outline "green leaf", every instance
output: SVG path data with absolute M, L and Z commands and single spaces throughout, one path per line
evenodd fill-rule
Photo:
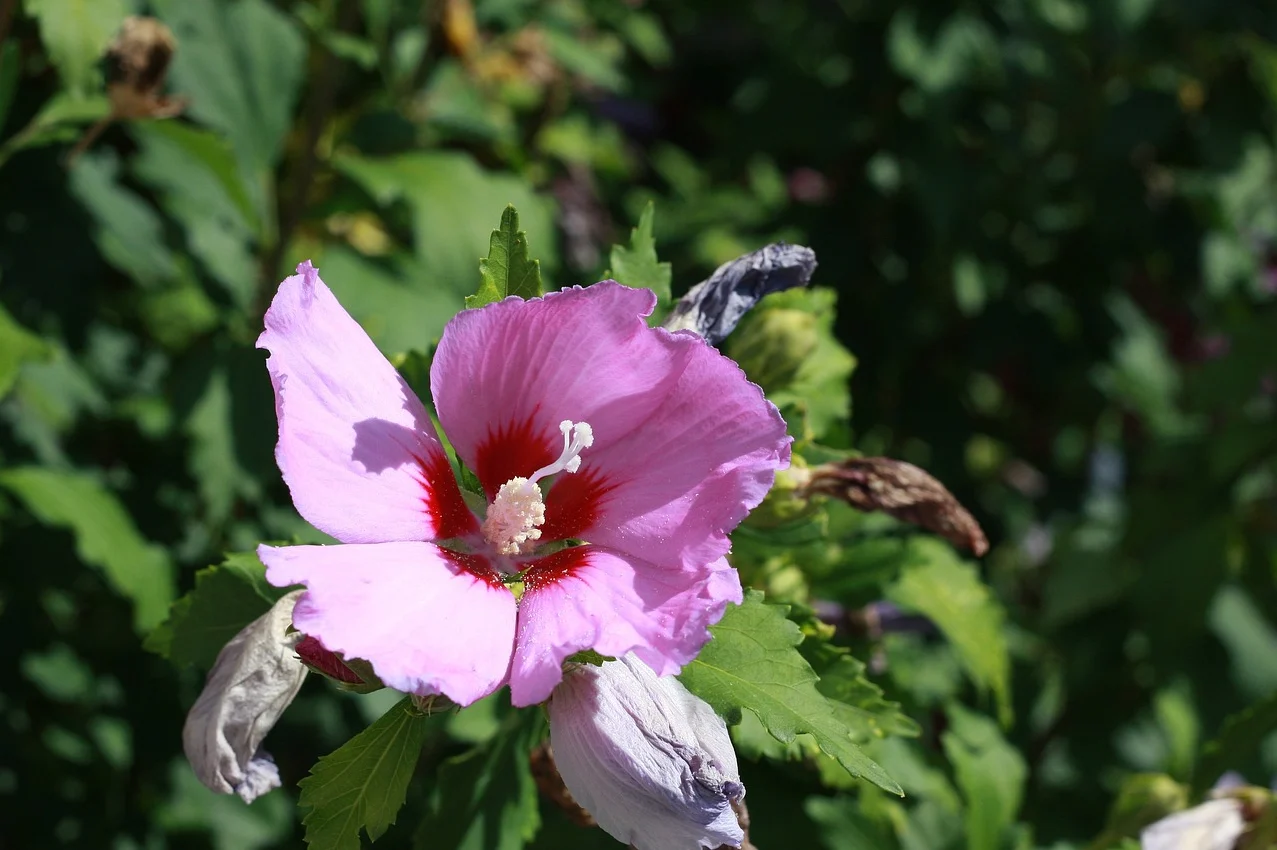
M 134 625 L 139 632 L 146 632 L 162 619 L 175 595 L 172 567 L 164 549 L 146 540 L 138 531 L 119 499 L 91 476 L 83 473 L 36 467 L 19 467 L 0 472 L 0 486 L 10 491 L 41 523 L 70 530 L 75 537 L 77 554 L 85 563 L 101 569 L 110 583 L 134 604 Z
M 491 233 L 488 256 L 480 261 L 481 283 L 476 294 L 465 298 L 465 308 L 476 308 L 501 300 L 509 295 L 531 298 L 543 295 L 539 261 L 530 259 L 528 250 L 526 234 L 518 229 L 519 223 L 518 213 L 513 205 L 507 205 L 502 214 L 500 227 Z
M 1090 846 L 1096 849 L 1110 847 L 1126 837 L 1136 838 L 1140 831 L 1146 826 L 1188 806 L 1188 793 L 1185 787 L 1167 775 L 1154 773 L 1141 773 L 1126 777 L 1110 809 L 1105 829 Z M 1219 774 L 1212 776 L 1212 783 Z
M 882 689 L 864 676 L 866 666 L 851 655 L 848 649 L 828 642 L 834 629 L 817 618 L 811 609 L 796 605 L 789 610 L 789 618 L 799 626 L 804 636 L 799 652 L 819 677 L 817 689 L 833 703 L 842 721 L 851 729 L 856 740 L 866 742 L 894 735 L 915 737 L 921 733 L 918 724 L 902 712 L 898 704 L 885 699 Z
M 97 89 L 97 63 L 130 10 L 129 0 L 25 0 L 24 7 L 26 13 L 38 21 L 42 40 L 53 64 L 57 67 L 65 88 L 79 96 Z
M 1261 751 L 1261 745 L 1267 737 L 1277 730 L 1277 693 L 1227 718 L 1218 736 L 1204 746 L 1194 773 L 1194 798 L 1206 791 L 1225 771 L 1241 767 Z
M 780 408 L 796 437 L 808 441 L 821 438 L 836 426 L 846 422 L 851 412 L 849 380 L 856 366 L 856 359 L 838 340 L 834 330 L 836 314 L 837 293 L 827 288 L 795 289 L 769 295 L 752 311 L 744 317 L 735 332 L 726 339 L 725 351 L 740 363 L 750 377 L 764 388 L 769 399 Z
M 291 127 L 304 72 L 307 45 L 299 27 L 291 17 L 264 0 L 237 0 L 221 3 L 193 3 L 188 0 L 156 0 L 152 4 L 160 18 L 173 29 L 179 43 L 169 76 L 175 93 L 189 97 L 188 116 L 225 134 L 231 143 L 252 197 L 256 220 L 265 221 L 276 215 L 269 205 L 268 188 L 274 181 L 268 177 L 282 152 L 284 140 Z
M 152 121 L 132 124 L 129 128 L 142 147 L 144 156 L 152 156 L 165 160 L 155 167 L 155 171 L 182 169 L 189 189 L 193 172 L 202 172 L 199 182 L 209 179 L 220 188 L 230 206 L 248 224 L 256 229 L 255 212 L 243 176 L 238 169 L 234 150 L 224 138 L 210 131 L 177 121 Z M 224 215 L 229 211 L 218 198 L 217 207 L 206 210 L 206 214 Z M 176 190 L 176 180 L 159 181 L 170 191 Z M 138 168 L 146 177 L 147 166 L 139 163 Z M 211 192 L 202 191 L 200 195 L 213 196 Z
M 440 769 L 431 811 L 422 822 L 415 835 L 415 846 L 421 850 L 446 847 L 452 850 L 519 850 L 535 836 L 540 826 L 537 788 L 530 769 L 529 753 L 544 733 L 541 712 L 509 710 L 497 735 L 485 745 L 444 763 Z
M 332 753 L 321 758 L 299 785 L 301 792 L 299 804 L 304 811 L 305 839 L 310 850 L 361 850 L 360 831 L 362 826 L 372 842 L 381 837 L 393 823 L 404 801 L 428 727 L 427 717 L 414 708 L 410 698 L 404 698 L 369 727 Z
M 630 246 L 613 245 L 610 257 L 611 277 L 620 283 L 630 287 L 651 289 L 658 296 L 658 312 L 668 308 L 672 299 L 671 288 L 672 272 L 669 262 L 658 262 L 653 233 L 654 203 L 649 201 L 642 213 L 637 226 L 631 230 Z
M 273 587 L 265 581 L 265 568 L 254 553 L 233 553 L 226 555 L 222 565 L 205 568 L 196 574 L 194 588 L 173 604 L 167 619 L 148 636 L 144 644 L 145 648 L 168 659 L 178 666 L 194 665 L 202 669 L 210 669 L 219 652 L 243 627 L 266 612 L 288 590 Z
M 158 213 L 136 193 L 123 185 L 118 178 L 119 164 L 113 152 L 95 153 L 82 156 L 70 170 L 71 192 L 92 217 L 94 241 L 108 262 L 130 276 L 142 287 L 157 288 L 179 276 L 175 257 L 165 241 L 163 222 Z
M 13 388 L 23 363 L 46 360 L 52 356 L 52 350 L 42 339 L 15 322 L 6 310 L 0 305 L 0 400 Z
M 826 666 L 816 666 L 820 679 L 816 688 L 835 704 L 836 713 L 857 737 L 870 740 L 891 735 L 915 737 L 921 733 L 917 722 L 902 712 L 899 704 L 885 699 L 882 689 L 865 677 L 865 664 L 847 654 L 839 654 Z M 829 649 L 847 653 L 844 649 L 830 646 Z M 813 641 L 809 638 L 804 645 Z
M 904 568 L 898 580 L 886 589 L 887 598 L 904 608 L 930 618 L 950 641 L 967 673 L 980 688 L 992 690 L 997 702 L 999 719 L 1006 725 L 1013 719 L 1009 691 L 1010 662 L 1006 639 L 1002 628 L 1006 613 L 980 578 L 976 568 L 959 560 L 950 548 L 936 539 L 920 538 L 911 544 L 925 557 Z
M 972 712 L 955 703 L 948 708 L 950 727 L 941 737 L 945 752 L 954 767 L 957 784 L 967 802 L 965 825 L 968 850 L 998 850 L 1008 843 L 1005 838 L 1008 829 L 1014 823 L 1022 801 L 1027 770 L 1023 757 L 1002 736 L 996 722 Z
M 484 171 L 468 154 L 452 151 L 409 152 L 392 157 L 369 158 L 346 155 L 335 156 L 332 164 L 383 205 L 406 202 L 413 218 L 414 249 L 421 266 L 420 276 L 426 286 L 466 296 L 472 292 L 475 262 L 486 253 L 490 240 L 485 238 L 494 211 L 511 203 L 517 208 L 528 235 L 529 254 L 539 258 L 543 274 L 548 274 L 556 265 L 553 204 L 533 192 L 527 182 L 511 175 Z
M 110 111 L 110 104 L 105 96 L 95 96 L 83 98 L 74 97 L 64 92 L 60 92 L 49 99 L 26 125 L 0 145 L 0 167 L 17 151 L 75 139 L 81 132 L 80 127 L 91 124 L 106 117 Z
M 174 121 L 141 123 L 131 128 L 142 149 L 132 161 L 132 170 L 140 179 L 156 189 L 163 210 L 181 226 L 187 247 L 201 270 L 218 282 L 241 310 L 248 308 L 256 292 L 259 271 L 254 251 L 260 236 L 257 213 L 232 149 L 221 136 Z
M 388 357 L 426 349 L 439 339 L 448 320 L 463 308 L 463 295 L 432 283 L 418 259 L 403 251 L 375 261 L 346 246 L 329 245 L 313 254 L 313 261 L 340 302 Z
M 221 524 L 227 520 L 239 499 L 252 502 L 260 495 L 260 483 L 245 467 L 237 452 L 235 429 L 233 424 L 235 399 L 229 370 L 224 364 L 218 364 L 209 371 L 199 396 L 183 422 L 183 430 L 191 441 L 186 463 L 202 497 L 204 517 L 213 524 Z
M 853 731 L 840 716 L 840 703 L 827 699 L 818 688 L 818 676 L 797 649 L 804 637 L 798 626 L 786 618 L 787 607 L 765 604 L 761 592 L 749 591 L 742 605 L 730 608 L 711 631 L 713 638 L 694 661 L 685 667 L 680 677 L 685 686 L 733 724 L 740 721 L 742 709 L 750 709 L 777 740 L 787 744 L 800 734 L 811 734 L 821 750 L 838 761 L 847 771 L 895 794 L 902 793 L 897 783 L 852 741 Z

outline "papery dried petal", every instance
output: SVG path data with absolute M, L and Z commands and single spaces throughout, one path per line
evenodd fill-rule
M 1241 800 L 1234 798 L 1225 798 L 1210 801 L 1167 817 L 1145 828 L 1140 835 L 1141 850 L 1233 850 L 1246 827 Z
M 271 757 L 260 749 L 260 744 L 295 696 L 308 671 L 295 655 L 295 645 L 301 634 L 289 633 L 294 607 L 302 592 L 296 591 L 281 598 L 272 608 L 238 633 L 219 653 L 201 694 L 189 712 L 183 730 L 183 749 L 201 783 L 219 793 L 236 793 L 248 803 L 280 785 L 279 773 Z
M 817 265 L 815 253 L 810 248 L 782 243 L 771 244 L 722 265 L 706 280 L 692 287 L 686 295 L 678 301 L 663 326 L 671 330 L 693 330 L 713 345 L 717 345 L 734 329 L 744 315 L 767 294 L 807 285 Z
M 598 666 L 579 665 L 568 672 L 549 703 L 551 738 L 558 770 L 573 798 L 613 837 L 640 850 L 686 850 L 696 847 L 740 847 L 745 837 L 731 804 L 745 795 L 726 725 L 708 705 L 691 694 L 673 677 L 658 678 L 642 661 L 630 656 Z

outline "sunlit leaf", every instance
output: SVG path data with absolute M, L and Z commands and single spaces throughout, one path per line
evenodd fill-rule
M 204 569 L 196 574 L 194 588 L 173 604 L 167 620 L 154 630 L 144 642 L 147 649 L 167 658 L 177 666 L 194 665 L 201 669 L 209 669 L 224 645 L 245 626 L 266 612 L 286 591 L 269 585 L 265 580 L 265 568 L 254 553 L 233 553 L 227 555 L 222 564 Z
M 933 621 L 950 641 L 965 669 L 978 686 L 991 690 L 997 701 L 999 716 L 1005 724 L 1012 720 L 1009 688 L 1010 660 L 1003 628 L 1005 612 L 973 566 L 962 562 L 945 544 L 928 539 L 917 542 L 925 557 L 922 562 L 905 566 L 898 580 L 887 588 L 887 597 L 903 608 L 924 615 Z
M 479 288 L 475 295 L 465 297 L 466 308 L 474 308 L 498 301 L 510 295 L 532 298 L 543 294 L 539 261 L 529 258 L 526 233 L 520 231 L 518 213 L 513 205 L 508 205 L 502 214 L 500 227 L 491 233 L 489 253 L 479 264 L 481 280 Z
M 299 26 L 286 14 L 264 0 L 236 0 L 224 3 L 154 0 L 157 15 L 172 28 L 178 43 L 170 75 L 173 92 L 189 98 L 188 116 L 223 133 L 229 140 L 246 175 L 250 176 L 247 184 L 259 220 L 275 213 L 267 208 L 264 178 L 280 156 L 300 92 L 307 46 Z
M 162 220 L 155 210 L 136 193 L 122 185 L 118 179 L 119 163 L 113 155 L 96 153 L 81 157 L 70 171 L 72 192 L 93 217 L 95 240 L 104 257 L 115 267 L 128 274 L 142 286 L 156 287 L 175 278 L 178 273 L 175 256 L 164 240 Z
M 467 154 L 451 151 L 427 151 L 382 158 L 369 158 L 345 155 L 334 158 L 334 164 L 382 205 L 405 202 L 412 214 L 415 251 L 420 259 L 423 285 L 464 295 L 472 293 L 475 263 L 489 251 L 492 219 L 509 204 L 517 208 L 528 236 L 529 255 L 538 258 L 545 277 L 556 266 L 555 233 L 551 205 L 521 179 L 511 175 L 485 171 Z
M 143 538 L 116 496 L 87 474 L 41 467 L 19 467 L 0 472 L 0 486 L 6 489 L 44 524 L 70 530 L 75 537 L 77 553 L 84 562 L 101 569 L 112 586 L 133 603 L 135 627 L 141 632 L 147 631 L 162 619 L 175 594 L 172 566 L 165 550 Z
M 97 63 L 131 8 L 128 0 L 24 0 L 24 10 L 39 22 L 41 38 L 67 89 L 79 96 L 96 90 Z
M 33 361 L 49 359 L 52 352 L 42 339 L 21 326 L 0 305 L 0 399 L 9 393 L 17 379 L 19 371 L 24 363 Z
M 613 245 L 610 256 L 611 275 L 616 281 L 630 287 L 650 289 L 658 295 L 658 312 L 663 312 L 670 307 L 672 272 L 669 262 L 658 262 L 653 233 L 653 225 L 655 210 L 654 203 L 650 201 L 644 208 L 637 225 L 632 231 L 629 246 Z
M 839 717 L 839 703 L 827 699 L 817 687 L 818 676 L 797 649 L 804 637 L 796 624 L 785 618 L 785 607 L 765 604 L 760 593 L 750 591 L 741 606 L 731 607 L 711 632 L 714 636 L 695 660 L 683 668 L 680 678 L 689 690 L 709 703 L 718 713 L 734 723 L 745 709 L 754 713 L 776 739 L 788 743 L 799 734 L 810 733 L 822 750 L 853 774 L 894 793 L 901 793 L 898 785 L 852 741 L 853 730 Z

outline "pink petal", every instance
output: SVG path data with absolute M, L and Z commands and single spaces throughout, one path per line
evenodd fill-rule
M 454 553 L 426 542 L 394 542 L 327 546 L 259 547 L 258 554 L 267 566 L 267 579 L 278 587 L 302 583 L 308 588 L 293 612 L 295 628 L 318 639 L 327 649 L 370 662 L 381 680 L 394 689 L 417 694 L 442 693 L 463 706 L 495 691 L 505 680 L 512 652 L 516 617 L 516 600 L 482 557 Z
M 672 353 L 660 345 L 641 318 L 651 312 L 656 300 L 652 293 L 605 282 L 585 289 L 573 288 L 527 301 L 515 298 L 458 314 L 445 329 L 431 369 L 431 388 L 442 426 L 464 462 L 477 473 L 490 495 L 511 477 L 528 475 L 559 456 L 563 444 L 558 424 L 565 419 L 590 421 L 597 438 L 606 433 L 611 440 L 643 424 L 633 416 L 633 401 L 663 395 L 662 384 L 678 366 Z
M 719 621 L 728 603 L 741 601 L 741 588 L 737 574 L 722 558 L 697 570 L 667 570 L 628 555 L 594 546 L 568 548 L 534 562 L 528 572 L 518 615 L 518 635 L 510 677 L 512 702 L 520 706 L 543 702 L 562 678 L 562 662 L 569 656 L 586 648 L 617 658 L 631 651 L 659 675 L 671 675 L 692 659 L 709 638 L 707 627 Z
M 265 317 L 265 328 L 256 345 L 271 351 L 267 364 L 275 390 L 279 433 L 276 458 L 298 510 L 312 525 L 346 543 L 455 538 L 477 530 L 476 521 L 463 502 L 448 461 L 423 405 L 356 322 L 345 311 L 308 261 L 282 283 Z
M 526 476 L 557 457 L 563 444 L 557 425 L 564 419 L 590 422 L 596 442 L 583 453 L 580 472 L 559 475 L 548 495 L 542 542 L 578 537 L 669 566 L 700 566 L 721 557 L 729 548 L 727 534 L 758 504 L 771 486 L 775 470 L 788 465 L 790 440 L 778 411 L 732 362 L 692 333 L 649 329 L 642 319 L 653 308 L 653 294 L 607 281 L 585 289 L 574 288 L 525 302 L 514 298 L 458 315 L 446 328 L 432 368 L 432 389 L 441 422 L 465 464 L 475 470 L 491 496 L 509 477 Z

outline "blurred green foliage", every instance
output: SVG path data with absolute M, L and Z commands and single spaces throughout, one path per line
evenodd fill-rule
M 510 268 L 536 259 L 545 288 L 589 283 L 605 272 L 678 295 L 722 262 L 779 238 L 815 248 L 819 289 L 770 297 L 724 345 L 785 411 L 805 467 L 857 453 L 898 457 L 928 469 L 977 515 L 994 546 L 980 565 L 887 516 L 797 498 L 792 479 L 737 533 L 735 559 L 748 581 L 788 608 L 824 697 L 862 718 L 863 754 L 906 791 L 903 799 L 856 780 L 795 727 L 781 744 L 746 710 L 735 730 L 757 846 L 920 850 L 1119 847 L 1158 816 L 1198 801 L 1226 769 L 1265 787 L 1277 768 L 1277 6 L 1242 0 L 970 0 L 959 4 L 514 0 L 0 0 L 0 638 L 0 847 L 277 849 L 301 845 L 297 781 L 358 732 L 420 740 L 419 769 L 391 777 L 409 801 L 377 846 L 572 848 L 617 846 L 531 794 L 518 753 L 540 733 L 493 701 L 401 725 L 394 693 L 342 694 L 314 676 L 268 741 L 286 785 L 250 806 L 203 790 L 180 756 L 180 727 L 216 646 L 192 637 L 207 622 L 226 635 L 270 602 L 241 553 L 263 540 L 323 541 L 296 516 L 273 462 L 274 409 L 256 336 L 273 287 L 300 259 L 312 258 L 345 306 L 410 379 L 447 321 L 477 289 L 492 230 L 511 202 Z M 130 12 L 157 16 L 176 38 L 167 79 L 148 108 L 181 107 L 180 117 L 148 118 L 127 104 L 145 85 L 104 75 L 103 54 Z M 150 632 L 199 577 L 225 604 L 179 607 L 166 632 Z M 396 818 L 382 800 L 354 800 L 374 835 Z

